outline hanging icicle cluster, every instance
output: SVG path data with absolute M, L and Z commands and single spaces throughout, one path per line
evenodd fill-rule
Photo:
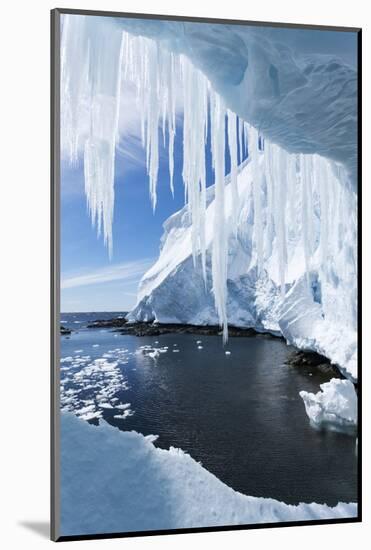
M 231 163 L 231 178 L 233 209 L 233 231 L 237 230 L 238 197 L 237 180 L 238 167 L 247 153 L 248 135 L 249 127 L 245 122 L 238 119 L 235 113 L 227 109 L 221 97 L 213 90 L 205 76 L 183 55 L 176 55 L 159 46 L 157 41 L 124 33 L 124 51 L 123 62 L 124 78 L 136 84 L 141 115 L 142 140 L 145 147 L 152 205 L 156 206 L 156 191 L 158 172 L 159 146 L 159 127 L 162 127 L 164 145 L 168 141 L 170 184 L 173 192 L 175 117 L 176 100 L 181 103 L 180 107 L 183 113 L 183 169 L 182 174 L 192 230 L 192 248 L 194 265 L 200 255 L 202 271 L 206 284 L 206 249 L 205 226 L 206 204 L 206 142 L 210 134 L 212 162 L 215 176 L 215 201 L 214 236 L 212 254 L 212 278 L 215 303 L 225 340 L 227 336 L 227 316 L 226 312 L 227 290 L 227 259 L 228 232 L 226 228 L 224 206 L 226 131 Z
M 97 224 L 98 232 L 103 228 L 105 241 L 111 251 L 114 195 L 114 157 L 118 134 L 118 112 L 121 78 L 135 83 L 141 119 L 141 137 L 145 151 L 152 209 L 156 208 L 159 165 L 160 132 L 168 151 L 170 186 L 173 193 L 174 163 L 174 143 L 176 132 L 176 108 L 178 102 L 183 113 L 183 180 L 192 228 L 192 249 L 194 265 L 200 257 L 203 276 L 206 284 L 206 241 L 205 232 L 206 202 L 206 143 L 210 136 L 215 185 L 213 240 L 211 253 L 213 290 L 216 308 L 225 341 L 227 337 L 227 293 L 228 241 L 230 234 L 237 234 L 239 220 L 237 216 L 239 203 L 237 179 L 239 167 L 246 156 L 251 164 L 254 223 L 253 242 L 259 276 L 263 274 L 266 262 L 275 246 L 278 262 L 279 284 L 284 297 L 288 255 L 288 228 L 297 226 L 297 204 L 301 207 L 300 222 L 302 244 L 308 281 L 312 258 L 319 245 L 323 265 L 328 255 L 328 238 L 330 226 L 339 215 L 335 209 L 329 214 L 329 182 L 334 179 L 329 161 L 316 155 L 292 155 L 276 145 L 262 139 L 258 132 L 226 107 L 223 98 L 215 92 L 206 77 L 184 56 L 169 51 L 154 40 L 117 31 L 107 37 L 101 25 L 101 36 L 85 22 L 85 32 L 73 28 L 73 19 L 68 18 L 63 31 L 62 50 L 62 126 L 70 161 L 75 162 L 82 141 L 84 153 L 85 189 L 92 221 Z M 227 223 L 225 211 L 225 157 L 228 149 L 230 157 L 230 179 L 232 203 L 231 221 Z M 313 185 L 318 185 L 320 197 L 320 243 L 313 242 L 315 217 Z M 74 51 L 86 48 L 88 62 L 83 71 L 74 61 Z M 81 123 L 88 110 L 89 128 Z

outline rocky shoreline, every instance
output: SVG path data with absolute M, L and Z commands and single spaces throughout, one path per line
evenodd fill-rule
M 123 335 L 146 336 L 157 336 L 170 333 L 181 334 L 216 335 L 222 335 L 222 330 L 219 325 L 196 325 L 186 324 L 164 323 L 142 322 L 129 322 L 124 318 L 115 318 L 107 320 L 97 320 L 87 325 L 87 328 L 108 328 L 113 329 L 114 332 L 118 332 Z M 234 337 L 242 336 L 249 337 L 258 334 L 253 328 L 243 328 L 231 326 L 228 328 L 229 336 Z
M 178 334 L 213 335 L 222 336 L 222 331 L 219 325 L 201 325 L 147 322 L 128 322 L 125 317 L 119 317 L 108 319 L 98 319 L 87 324 L 87 328 L 92 329 L 110 329 L 123 335 L 131 335 L 139 337 L 148 336 L 158 336 L 171 333 Z M 314 371 L 322 373 L 326 377 L 331 376 L 337 378 L 345 378 L 336 366 L 332 364 L 326 357 L 315 352 L 307 351 L 303 351 L 295 349 L 289 356 L 286 362 L 287 365 L 307 371 L 310 376 Z M 228 331 L 229 337 L 248 337 L 259 336 L 269 338 L 281 337 L 266 333 L 257 332 L 254 328 L 245 328 L 229 326 Z M 61 325 L 60 330 L 61 335 L 70 335 L 73 331 Z
M 105 319 L 100 319 L 93 321 L 90 323 L 88 323 L 87 328 L 117 328 L 124 327 L 127 323 L 127 321 L 125 317 L 117 317 L 119 318 Z
M 328 358 L 315 352 L 298 350 L 294 350 L 285 362 L 289 366 L 299 368 L 309 375 L 312 375 L 314 371 L 316 374 L 321 373 L 326 377 L 330 376 L 334 378 L 345 379 L 344 377 L 336 365 L 332 364 Z

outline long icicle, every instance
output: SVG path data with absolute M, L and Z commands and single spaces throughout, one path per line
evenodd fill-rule
M 225 218 L 225 172 L 225 109 L 220 96 L 212 92 L 210 97 L 211 109 L 211 126 L 212 148 L 212 156 L 215 175 L 215 194 L 213 234 L 214 234 L 212 253 L 212 267 L 213 289 L 217 312 L 219 317 L 220 323 L 223 328 L 223 342 L 227 342 L 228 334 L 227 311 L 227 240 Z
M 231 169 L 230 173 L 231 183 L 232 207 L 232 228 L 235 235 L 237 231 L 238 217 L 238 198 L 237 175 L 238 166 L 237 149 L 237 126 L 236 128 L 237 119 L 236 114 L 229 110 L 227 111 L 228 121 L 228 141 L 230 154 L 231 164 Z

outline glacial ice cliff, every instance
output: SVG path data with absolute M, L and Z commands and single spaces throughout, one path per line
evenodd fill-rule
M 355 69 L 332 56 L 295 54 L 271 38 L 269 29 L 240 26 L 222 26 L 196 23 L 66 16 L 63 26 L 62 47 L 62 148 L 73 163 L 82 152 L 84 157 L 85 187 L 92 220 L 103 233 L 111 250 L 114 195 L 114 158 L 118 135 L 118 111 L 122 77 L 136 83 L 142 112 L 142 140 L 145 147 L 151 200 L 155 209 L 158 171 L 160 128 L 168 145 L 170 186 L 174 173 L 175 89 L 182 89 L 184 144 L 183 178 L 188 206 L 167 221 L 159 259 L 142 280 L 132 319 L 221 324 L 226 339 L 228 323 L 276 332 L 300 348 L 317 350 L 339 365 L 351 377 L 356 379 L 357 211 L 356 178 L 357 141 L 356 134 L 357 82 Z M 215 185 L 207 190 L 205 180 L 205 150 L 210 135 Z M 225 179 L 226 152 L 231 158 L 231 174 Z

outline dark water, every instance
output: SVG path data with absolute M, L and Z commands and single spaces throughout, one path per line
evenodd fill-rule
M 289 503 L 316 502 L 334 505 L 341 501 L 357 501 L 357 459 L 354 437 L 334 432 L 317 431 L 310 427 L 299 390 L 317 392 L 320 384 L 328 379 L 314 369 L 305 371 L 285 365 L 285 359 L 292 350 L 283 340 L 261 336 L 230 339 L 227 348 L 232 354 L 226 355 L 219 336 L 178 335 L 172 334 L 155 337 L 122 336 L 109 331 L 82 328 L 88 319 L 78 314 L 75 319 L 62 314 L 63 325 L 80 329 L 67 339 L 62 336 L 61 357 L 88 355 L 83 366 L 108 353 L 107 361 L 119 361 L 116 368 L 125 381 L 127 389 L 120 390 L 114 386 L 110 396 L 118 399 L 117 403 L 130 403 L 130 409 L 134 414 L 124 419 L 115 419 L 116 409 L 103 409 L 103 419 L 126 430 L 135 430 L 144 434 L 159 434 L 157 445 L 167 449 L 171 446 L 180 447 L 229 486 L 247 495 L 270 497 Z M 138 347 L 147 345 L 156 348 L 168 347 L 167 351 L 154 358 L 147 355 L 148 351 L 138 352 Z M 97 389 L 93 388 L 77 396 L 94 400 Z M 74 379 L 67 377 L 63 390 L 74 388 Z M 97 314 L 90 318 L 102 318 L 102 314 Z M 80 367 L 76 365 L 72 370 L 77 373 Z M 80 319 L 84 323 L 72 323 Z

